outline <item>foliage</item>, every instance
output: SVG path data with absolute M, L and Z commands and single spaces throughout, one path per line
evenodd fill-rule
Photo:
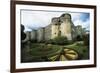
M 83 36 L 84 45 L 89 46 L 89 34 L 86 34 L 84 35 Z
M 48 40 L 46 43 L 49 44 L 47 43 L 51 44 L 60 45 L 65 45 L 69 43 L 68 39 L 66 39 L 68 38 L 63 36 L 59 36 L 57 37 L 56 37 L 53 39 Z
M 79 56 L 78 60 L 79 58 L 79 60 L 83 59 L 86 60 L 84 59 L 89 59 L 89 48 L 87 46 L 77 43 L 79 44 L 75 43 L 71 45 L 68 45 L 65 47 L 70 48 L 78 52 Z
M 51 39 L 46 41 L 45 40 L 45 44 L 53 44 L 53 40 Z
M 24 33 L 24 29 L 25 29 L 24 25 L 21 24 L 21 41 L 24 40 L 26 38 L 26 34 Z M 23 43 L 21 42 L 21 48 L 23 48 L 25 44 L 26 43 Z
M 79 35 L 77 35 L 76 40 L 78 41 L 82 41 L 83 39 L 83 37 Z
M 25 29 L 24 25 L 21 25 L 21 40 L 24 40 L 26 38 L 26 34 L 24 33 L 24 29 Z
M 31 49 L 30 54 L 37 57 L 41 57 L 53 55 L 57 53 L 59 53 L 57 52 L 61 50 L 61 47 L 56 45 L 48 44 L 49 45 L 42 44 L 38 43 L 40 44 L 36 43 L 32 43 L 31 45 Z

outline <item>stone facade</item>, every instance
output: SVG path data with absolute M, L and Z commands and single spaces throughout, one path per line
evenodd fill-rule
M 64 36 L 68 38 L 68 40 L 73 40 L 74 37 L 75 39 L 75 34 L 73 34 L 77 31 L 75 31 L 75 27 L 71 19 L 71 15 L 67 13 L 63 14 L 61 16 L 57 18 L 57 17 L 52 19 L 52 23 L 51 21 L 52 27 L 52 37 L 50 38 L 54 38 L 58 36 Z M 72 31 L 72 29 L 73 29 L 73 30 Z
M 44 40 L 50 40 L 51 38 L 51 32 L 52 28 L 51 30 L 51 25 L 49 25 L 45 27 L 44 30 L 45 30 L 44 33 Z
M 37 30 L 37 40 L 38 42 L 43 40 L 44 36 L 44 32 L 43 28 L 41 28 Z
M 37 30 L 32 30 L 30 34 L 31 35 L 30 39 L 32 40 L 36 40 L 37 38 Z
M 64 36 L 68 38 L 68 40 L 74 40 L 72 39 L 76 38 L 77 34 L 78 36 L 79 30 L 80 32 L 82 31 L 77 28 L 79 27 L 75 27 L 71 19 L 71 15 L 67 13 L 66 13 L 64 14 L 63 14 L 59 17 L 55 17 L 51 19 L 51 22 L 48 26 L 40 28 L 36 30 L 34 30 L 30 33 L 27 33 L 27 35 L 32 35 L 31 36 L 31 40 L 37 40 L 39 42 L 45 40 L 53 39 L 54 38 L 58 36 Z M 26 38 L 28 39 L 29 37 L 29 36 Z M 80 34 L 81 36 L 81 33 Z

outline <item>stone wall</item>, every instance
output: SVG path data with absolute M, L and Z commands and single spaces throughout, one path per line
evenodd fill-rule
M 29 32 L 25 33 L 28 35 L 31 35 L 31 40 L 32 40 L 36 39 L 38 42 L 47 40 L 52 39 L 58 36 L 64 36 L 68 38 L 68 40 L 74 40 L 72 39 L 76 38 L 77 34 L 81 32 L 81 28 L 78 29 L 78 27 L 76 28 L 73 23 L 71 19 L 71 15 L 67 13 L 63 14 L 59 17 L 55 17 L 51 19 L 51 22 L 48 26 L 40 28 L 36 30 L 34 30 L 30 33 L 32 34 L 27 33 Z M 26 40 L 27 39 L 28 41 L 29 37 L 30 36 L 27 36 Z
M 72 23 L 71 16 L 71 15 L 67 13 L 64 14 L 63 13 L 60 17 L 56 18 L 58 17 L 53 18 L 51 23 L 52 25 L 52 38 L 54 38 L 58 36 L 63 36 L 67 37 L 69 41 L 70 40 L 71 40 L 75 37 L 74 34 L 75 33 L 74 24 Z M 73 31 L 74 29 L 74 33 Z M 73 26 L 73 27 L 72 28 L 72 26 Z M 73 29 L 73 30 L 72 31 L 72 29 Z M 59 35 L 59 34 L 60 34 L 61 35 Z
M 30 34 L 31 36 L 31 40 L 34 41 L 37 39 L 37 30 L 32 30 Z
M 44 28 L 41 28 L 37 30 L 37 41 L 40 42 L 44 40 Z
M 56 18 L 52 18 L 51 27 L 51 37 L 52 39 L 58 36 L 60 23 L 59 22 L 59 17 L 54 17 Z
M 51 39 L 51 32 L 52 28 L 51 30 L 51 25 L 49 25 L 44 28 L 44 33 L 45 37 L 44 35 L 44 40 L 48 40 Z

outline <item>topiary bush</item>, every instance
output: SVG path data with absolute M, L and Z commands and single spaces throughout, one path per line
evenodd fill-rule
M 57 36 L 59 37 L 54 37 L 56 38 L 52 39 L 52 44 L 60 45 L 64 45 L 69 43 L 68 39 L 66 38 L 68 37 L 61 36 Z
M 47 40 L 46 39 L 45 44 L 53 44 L 53 39 L 49 39 L 51 40 Z

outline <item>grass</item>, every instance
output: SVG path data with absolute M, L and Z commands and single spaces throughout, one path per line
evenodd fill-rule
M 45 61 L 46 58 L 51 58 L 49 57 L 55 56 L 61 53 L 62 49 L 63 46 L 65 50 L 66 48 L 69 49 L 75 50 L 79 55 L 79 58 L 77 59 L 82 60 L 89 59 L 89 50 L 86 45 L 85 47 L 82 42 L 75 42 L 74 44 L 66 45 L 57 45 L 51 44 L 37 43 L 31 43 L 30 46 L 29 52 L 25 53 L 29 55 L 29 56 L 26 57 L 25 55 L 25 57 L 27 60 L 28 63 L 29 61 L 32 62 L 36 62 L 40 61 L 38 62 Z M 24 57 L 25 52 L 23 55 Z M 24 51 L 26 51 L 25 49 Z M 55 57 L 54 58 L 55 60 Z M 24 63 L 24 60 L 23 61 Z
M 35 44 L 36 43 L 32 44 L 30 54 L 36 57 L 42 57 L 46 56 L 47 57 L 57 54 L 61 51 L 61 47 L 56 45 L 52 45 L 38 44 L 39 43 Z
M 89 48 L 86 46 L 82 44 L 80 44 L 76 42 L 76 43 L 69 45 L 65 46 L 65 47 L 70 48 L 78 52 L 79 56 L 79 59 L 85 59 L 83 60 L 88 59 L 89 59 Z

